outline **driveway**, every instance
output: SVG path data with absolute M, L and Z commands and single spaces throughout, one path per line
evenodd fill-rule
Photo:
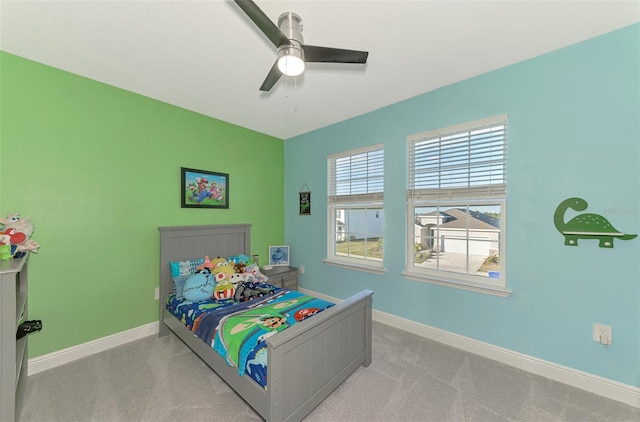
M 437 260 L 435 256 L 422 263 L 416 265 L 416 266 L 460 273 L 466 273 L 465 269 L 466 265 L 466 258 L 465 254 L 441 252 L 437 254 Z M 469 274 L 476 274 L 478 269 L 479 269 L 487 256 L 481 255 L 469 255 Z

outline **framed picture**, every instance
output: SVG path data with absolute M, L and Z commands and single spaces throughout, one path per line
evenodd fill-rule
M 221 173 L 181 167 L 181 208 L 229 208 L 229 175 L 225 173 Z
M 310 215 L 311 213 L 311 205 L 310 198 L 311 192 L 307 191 L 308 192 L 299 192 L 299 215 Z
M 269 265 L 274 266 L 289 266 L 289 259 L 290 255 L 289 246 L 269 246 Z

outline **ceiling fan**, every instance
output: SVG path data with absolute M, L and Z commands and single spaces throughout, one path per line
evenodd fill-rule
M 252 0 L 234 0 L 238 5 L 277 48 L 277 59 L 260 88 L 261 91 L 269 91 L 280 78 L 284 74 L 288 76 L 296 76 L 304 72 L 305 62 L 359 63 L 366 63 L 369 52 L 315 46 L 304 44 L 302 33 L 303 28 L 301 16 L 288 11 L 280 15 L 277 27 L 268 17 Z

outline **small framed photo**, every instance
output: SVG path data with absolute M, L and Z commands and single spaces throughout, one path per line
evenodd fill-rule
M 181 208 L 229 208 L 229 174 L 181 167 Z
M 289 246 L 269 246 L 269 265 L 274 266 L 290 266 L 289 256 L 290 258 L 290 251 Z

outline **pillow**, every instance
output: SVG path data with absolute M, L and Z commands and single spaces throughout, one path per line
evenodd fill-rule
M 183 293 L 182 293 L 185 282 L 188 276 L 196 272 L 198 266 L 202 265 L 204 262 L 204 257 L 199 259 L 184 261 L 169 262 L 171 270 L 171 275 L 173 280 L 174 290 L 177 299 L 183 299 Z
M 169 262 L 171 269 L 171 276 L 176 277 L 182 275 L 189 275 L 195 273 L 198 267 L 204 263 L 204 258 L 200 258 L 198 259 L 183 261 Z
M 186 280 L 189 276 L 190 275 L 180 275 L 182 276 L 173 277 L 173 282 L 175 295 L 176 299 L 182 299 L 184 298 L 183 294 L 183 290 Z
M 195 302 L 206 300 L 212 297 L 216 283 L 215 276 L 209 272 L 210 273 L 201 272 L 200 272 L 187 276 L 182 292 L 184 299 Z

